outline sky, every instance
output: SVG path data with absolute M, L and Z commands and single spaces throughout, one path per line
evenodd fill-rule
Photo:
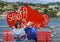
M 60 2 L 60 0 L 4 0 L 2 1 L 11 2 L 27 2 L 38 3 L 44 3 L 55 2 Z

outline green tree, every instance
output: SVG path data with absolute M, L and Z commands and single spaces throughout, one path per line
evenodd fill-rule
M 50 16 L 48 17 L 56 17 L 57 13 L 57 11 L 56 11 L 51 8 L 47 9 L 42 10 L 45 12 L 42 12 L 48 15 Z
M 43 4 L 42 7 L 47 8 L 48 8 L 48 4 Z
M 46 9 L 43 10 L 46 15 L 48 11 L 47 9 Z
M 16 11 L 18 8 L 19 7 L 15 4 L 14 3 L 13 7 Z

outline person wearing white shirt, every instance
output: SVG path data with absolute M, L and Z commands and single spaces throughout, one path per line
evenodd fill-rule
M 22 29 L 21 27 L 21 23 L 20 22 L 16 22 L 14 25 L 15 28 L 11 31 L 13 31 L 14 41 L 15 42 L 25 42 L 26 34 L 23 27 Z

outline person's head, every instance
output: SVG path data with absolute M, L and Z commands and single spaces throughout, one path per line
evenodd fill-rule
M 17 21 L 14 25 L 16 29 L 21 27 L 21 22 Z
M 27 25 L 27 27 L 32 28 L 33 26 L 33 22 L 28 22 Z

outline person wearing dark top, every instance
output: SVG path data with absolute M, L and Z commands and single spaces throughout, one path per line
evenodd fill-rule
M 37 32 L 35 28 L 33 27 L 33 23 L 32 22 L 28 22 L 27 25 L 24 30 L 25 30 L 25 31 L 27 35 L 28 42 L 35 41 L 33 42 L 37 42 Z

